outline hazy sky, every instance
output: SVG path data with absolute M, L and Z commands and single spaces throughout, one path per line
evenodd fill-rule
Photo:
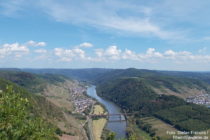
M 35 68 L 88 68 L 92 67 L 109 68 L 123 68 L 134 67 L 144 69 L 171 70 L 206 71 L 210 70 L 210 1 L 208 0 L 0 0 L 0 67 Z

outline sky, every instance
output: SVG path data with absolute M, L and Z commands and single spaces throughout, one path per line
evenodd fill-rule
M 0 0 L 0 67 L 3 68 L 131 68 L 158 70 L 195 71 L 210 71 L 210 1 L 208 0 Z

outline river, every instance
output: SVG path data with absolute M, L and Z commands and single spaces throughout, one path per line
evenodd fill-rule
M 112 116 L 114 117 L 109 117 L 109 120 L 107 124 L 106 128 L 116 133 L 116 138 L 118 139 L 120 138 L 124 138 L 126 133 L 126 122 L 124 121 L 116 121 L 114 120 L 119 120 L 119 115 L 118 117 L 116 116 Z M 113 103 L 98 96 L 96 92 L 96 87 L 94 86 L 90 86 L 89 88 L 88 86 L 87 93 L 88 95 L 94 98 L 99 102 L 105 106 L 109 114 L 117 114 L 121 113 L 120 110 L 120 108 Z M 120 116 L 123 118 L 124 120 L 124 116 Z

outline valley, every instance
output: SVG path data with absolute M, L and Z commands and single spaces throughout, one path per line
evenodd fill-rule
M 55 127 L 55 135 L 62 140 L 68 139 L 79 140 L 107 140 L 111 135 L 110 130 L 115 132 L 118 139 L 124 137 L 134 140 L 151 140 L 155 139 L 164 140 L 171 140 L 174 135 L 167 134 L 167 132 L 190 131 L 208 131 L 210 128 L 210 109 L 207 108 L 209 101 L 210 86 L 207 74 L 202 77 L 202 72 L 197 77 L 197 73 L 183 75 L 180 73 L 144 70 L 132 69 L 93 69 L 67 70 L 57 69 L 53 70 L 37 69 L 25 69 L 20 70 L 0 70 L 0 76 L 1 78 L 14 84 L 20 88 L 26 90 L 30 96 L 29 102 L 34 108 L 30 109 L 35 116 L 39 116 Z M 107 114 L 105 113 L 116 114 L 116 111 L 120 113 L 122 111 L 126 113 L 127 122 L 109 122 L 109 119 L 105 117 L 93 118 L 90 115 Z M 7 82 L 1 82 L 1 91 L 3 92 Z M 94 84 L 95 86 L 90 86 Z

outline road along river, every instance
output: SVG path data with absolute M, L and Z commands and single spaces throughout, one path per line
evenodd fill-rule
M 108 123 L 106 127 L 108 129 L 116 133 L 116 137 L 117 139 L 122 138 L 124 138 L 126 133 L 126 122 L 124 121 L 119 121 L 119 116 L 112 116 L 110 117 L 109 118 Z M 121 113 L 120 108 L 113 103 L 98 96 L 96 92 L 96 87 L 94 86 L 90 86 L 89 88 L 88 86 L 87 93 L 88 95 L 94 98 L 99 102 L 105 106 L 109 114 L 119 114 Z M 124 116 L 123 115 L 120 117 L 124 119 Z

